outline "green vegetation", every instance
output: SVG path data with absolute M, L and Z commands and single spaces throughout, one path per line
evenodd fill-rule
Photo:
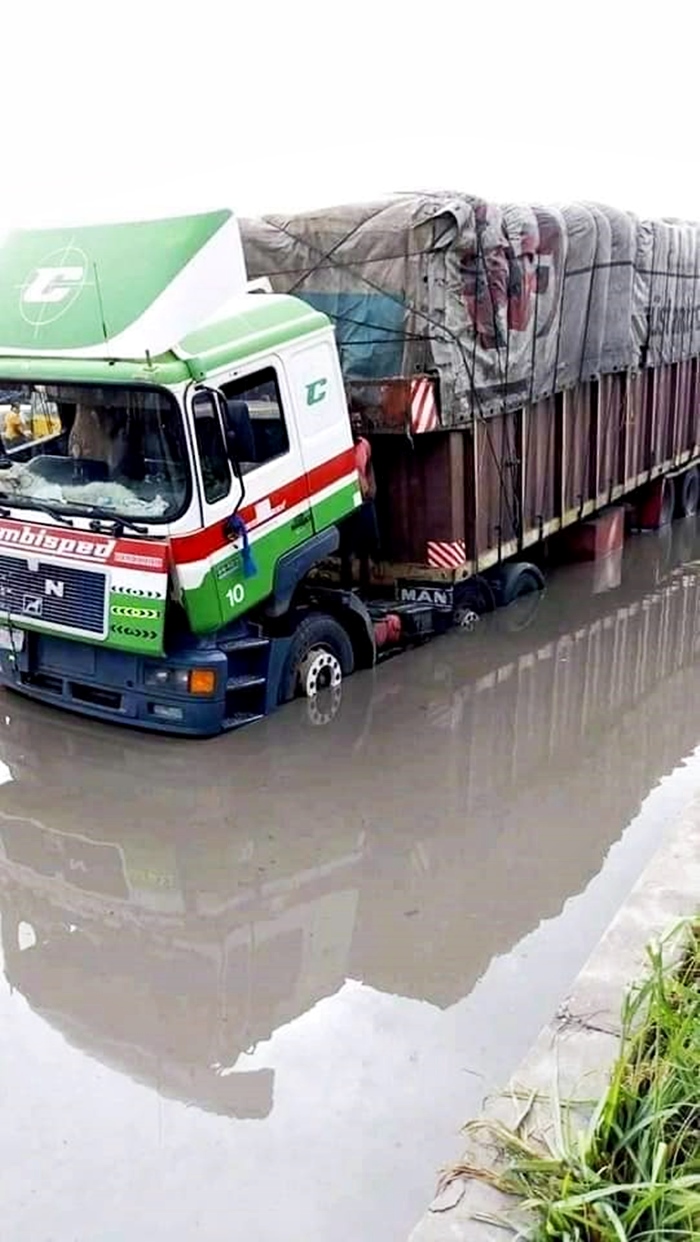
M 535 1223 L 531 1236 L 537 1242 L 660 1242 L 700 1238 L 700 921 L 691 923 L 680 961 L 669 967 L 662 947 L 650 950 L 651 976 L 631 993 L 624 1005 L 621 1051 L 612 1071 L 610 1086 L 597 1107 L 586 1130 L 575 1132 L 565 1107 L 555 1099 L 553 1137 L 547 1141 L 523 1134 L 528 1110 L 515 1131 L 487 1123 L 506 1158 L 505 1171 L 498 1176 L 481 1174 L 505 1192 L 520 1196 L 522 1208 L 531 1213 Z M 484 1123 L 471 1123 L 467 1130 L 481 1128 Z

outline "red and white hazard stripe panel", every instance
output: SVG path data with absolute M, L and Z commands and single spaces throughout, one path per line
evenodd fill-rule
M 412 381 L 411 388 L 410 422 L 412 434 L 418 434 L 436 430 L 439 426 L 438 411 L 433 382 L 425 377 Z
M 466 543 L 462 540 L 447 542 L 429 541 L 427 545 L 427 561 L 430 566 L 447 569 L 460 568 L 466 561 Z

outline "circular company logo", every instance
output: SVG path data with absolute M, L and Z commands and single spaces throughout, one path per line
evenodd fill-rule
M 20 314 L 26 323 L 38 329 L 53 323 L 66 314 L 75 303 L 88 282 L 88 259 L 83 250 L 70 244 L 53 251 L 31 270 L 20 289 L 19 304 Z

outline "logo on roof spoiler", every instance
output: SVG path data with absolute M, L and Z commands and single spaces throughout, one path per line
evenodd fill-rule
M 71 308 L 88 282 L 87 277 L 88 259 L 79 247 L 67 246 L 46 256 L 46 260 L 32 269 L 20 290 L 19 309 L 24 321 L 32 326 L 37 327 L 53 323 Z

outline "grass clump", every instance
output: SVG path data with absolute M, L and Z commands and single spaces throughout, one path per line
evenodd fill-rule
M 525 1115 L 515 1130 L 486 1123 L 506 1157 L 505 1172 L 486 1178 L 508 1193 L 519 1195 L 522 1210 L 532 1214 L 535 1222 L 529 1236 L 537 1242 L 661 1242 L 700 1238 L 700 920 L 691 923 L 680 961 L 670 968 L 665 962 L 663 947 L 648 950 L 652 968 L 647 979 L 624 1002 L 621 1051 L 613 1068 L 609 1088 L 595 1110 L 587 1130 L 574 1132 L 559 1101 L 554 1100 L 553 1138 L 547 1141 L 523 1134 Z M 483 1121 L 466 1128 L 482 1128 Z

